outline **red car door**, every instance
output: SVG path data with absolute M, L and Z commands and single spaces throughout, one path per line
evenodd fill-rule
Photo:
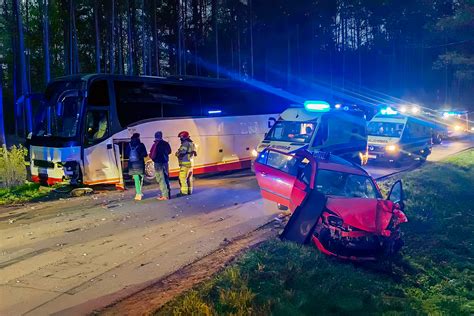
M 257 180 L 260 187 L 262 196 L 267 199 L 288 207 L 292 210 L 302 202 L 306 195 L 312 178 L 314 181 L 314 168 L 308 167 L 309 160 L 304 156 L 286 153 L 271 149 L 266 149 L 259 155 L 254 164 Z

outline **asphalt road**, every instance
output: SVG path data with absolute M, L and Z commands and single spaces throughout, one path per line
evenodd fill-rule
M 155 199 L 157 192 L 154 186 L 145 187 L 145 199 L 140 202 L 133 201 L 133 192 L 106 192 L 87 197 L 68 199 L 52 202 L 31 204 L 20 208 L 0 208 L 0 315 L 86 314 L 137 291 L 183 266 L 217 249 L 230 240 L 253 230 L 270 221 L 278 212 L 274 204 L 261 200 L 253 175 L 248 171 L 198 179 L 194 195 L 161 203 Z M 429 160 L 436 161 L 470 146 L 474 143 L 470 140 L 448 142 L 435 148 Z M 400 170 L 378 166 L 368 166 L 369 171 L 377 178 Z M 175 182 L 173 193 L 177 193 Z

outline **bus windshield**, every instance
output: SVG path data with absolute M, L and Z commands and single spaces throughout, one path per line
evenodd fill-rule
M 265 139 L 265 140 L 276 141 L 288 142 L 301 143 L 309 143 L 316 127 L 317 122 L 305 122 L 283 121 L 278 121 L 272 128 Z
M 369 136 L 395 137 L 397 138 L 401 137 L 403 130 L 405 124 L 401 123 L 387 122 L 370 122 L 368 125 L 367 131 Z
M 81 98 L 76 96 L 74 97 L 65 97 L 62 102 L 54 102 L 50 104 L 43 104 L 42 108 L 39 114 L 40 119 L 36 127 L 35 136 L 42 137 L 42 136 L 51 137 L 71 138 L 77 136 L 81 111 Z
M 47 87 L 45 95 L 40 108 L 36 115 L 35 131 L 34 136 L 41 137 L 52 137 L 71 138 L 77 136 L 82 107 L 82 97 L 79 97 L 79 90 L 82 84 L 80 81 L 58 81 L 52 83 Z

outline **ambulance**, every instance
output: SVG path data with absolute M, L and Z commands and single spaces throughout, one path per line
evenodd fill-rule
M 294 105 L 283 112 L 280 115 L 264 138 L 253 152 L 253 156 L 257 157 L 260 152 L 267 148 L 271 148 L 290 153 L 303 149 L 311 151 L 321 151 L 328 152 L 341 157 L 358 164 L 365 164 L 367 160 L 367 143 L 366 120 L 363 112 L 359 110 L 355 110 L 338 104 L 333 106 L 324 101 L 306 101 L 303 106 Z
M 424 161 L 431 152 L 432 146 L 432 136 L 435 125 L 431 123 L 416 117 L 401 114 L 390 107 L 381 110 L 380 113 L 376 114 L 368 124 L 367 130 L 368 134 L 368 155 L 369 161 L 373 161 L 394 162 L 398 164 L 407 159 L 414 159 Z

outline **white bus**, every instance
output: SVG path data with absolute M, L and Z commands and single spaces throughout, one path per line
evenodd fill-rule
M 325 151 L 342 157 L 358 164 L 365 164 L 367 159 L 367 143 L 366 120 L 362 111 L 339 106 L 331 107 L 327 102 L 321 101 L 306 101 L 303 106 L 294 106 L 283 111 L 276 122 L 256 149 L 253 155 L 256 155 L 264 149 L 268 147 L 274 148 L 286 152 L 292 152 L 303 148 L 313 151 Z
M 236 81 L 190 78 L 139 77 L 99 74 L 70 76 L 59 78 L 48 85 L 42 108 L 38 111 L 36 129 L 28 138 L 31 175 L 32 180 L 50 185 L 65 180 L 86 185 L 111 184 L 122 186 L 127 175 L 127 158 L 124 149 L 133 133 L 140 132 L 142 141 L 149 151 L 156 131 L 161 130 L 174 151 L 179 147 L 178 132 L 188 130 L 197 148 L 194 173 L 198 174 L 246 168 L 251 166 L 252 151 L 263 137 L 279 113 L 289 106 L 293 101 Z M 170 156 L 170 175 L 176 176 L 179 168 L 177 158 Z M 151 180 L 155 174 L 152 162 L 146 164 L 146 178 Z
M 369 161 L 383 161 L 394 162 L 398 164 L 404 160 L 409 159 L 425 160 L 431 152 L 433 129 L 438 128 L 435 124 L 412 116 L 408 116 L 400 114 L 391 108 L 387 108 L 382 110 L 379 114 L 375 115 L 368 124 L 368 135 Z

